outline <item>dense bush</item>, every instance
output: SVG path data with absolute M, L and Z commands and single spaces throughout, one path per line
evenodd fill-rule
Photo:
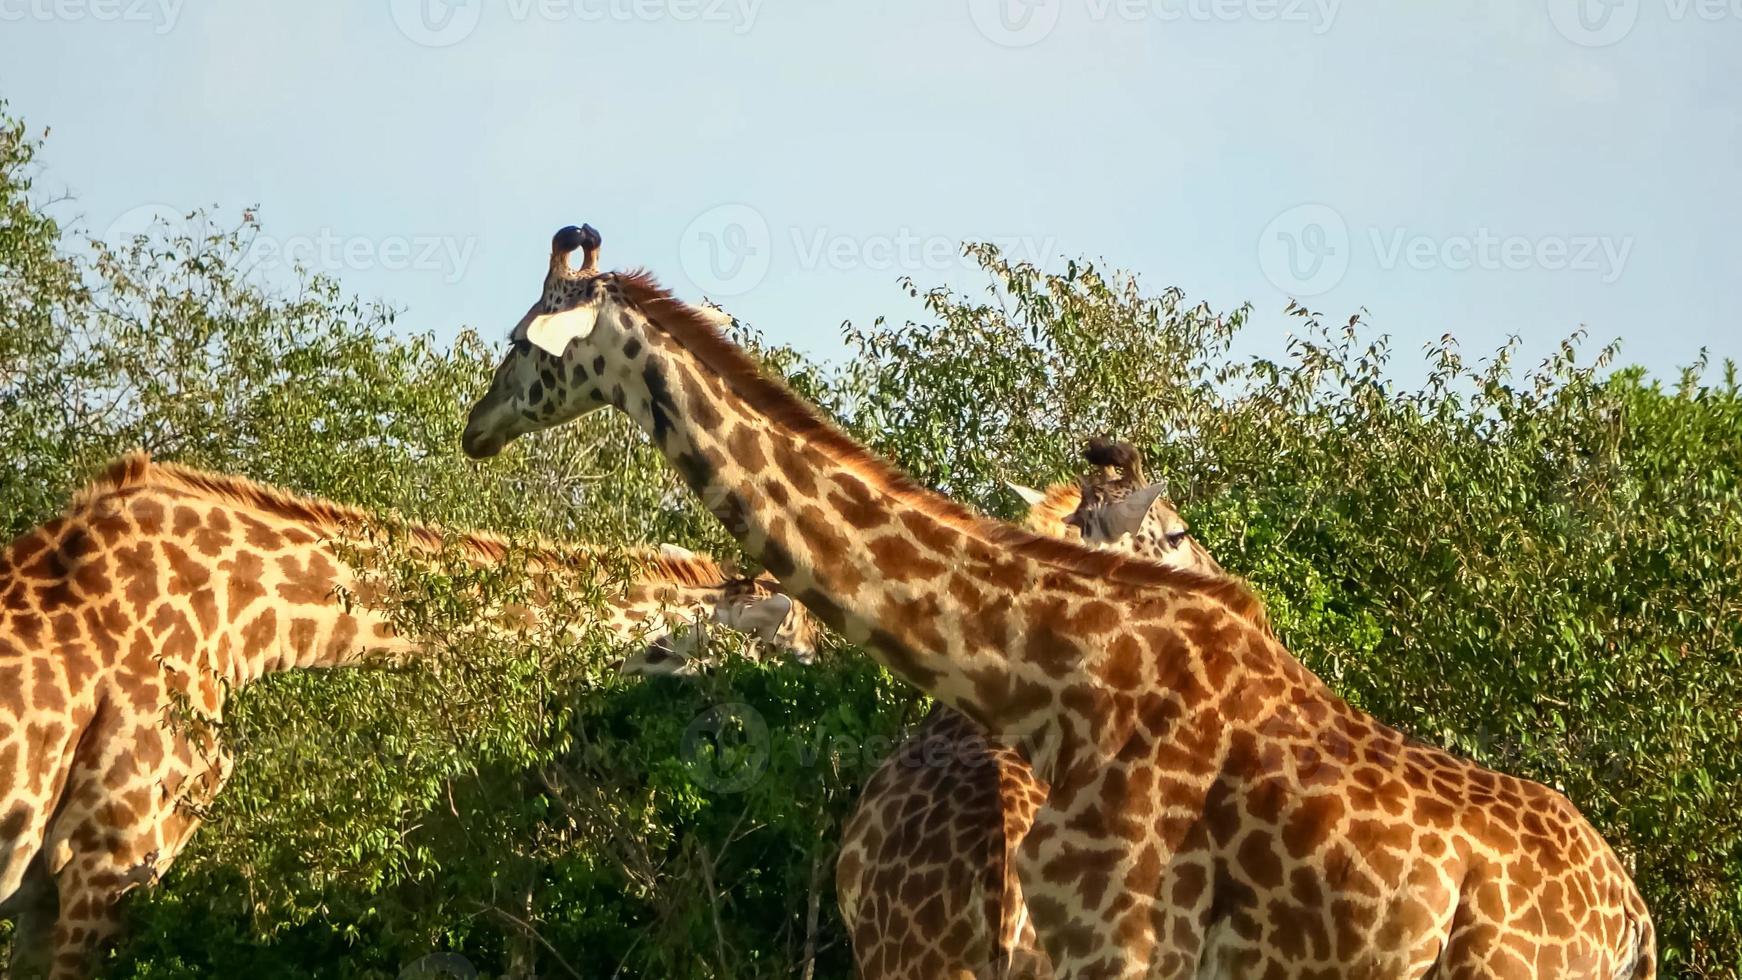
M 999 481 L 1066 477 L 1083 436 L 1112 431 L 1142 444 L 1212 552 L 1256 583 L 1291 649 L 1348 697 L 1412 733 L 1565 790 L 1627 856 L 1658 918 L 1666 966 L 1678 977 L 1738 977 L 1742 916 L 1742 406 L 1732 367 L 1660 381 L 1569 344 L 1534 371 L 1514 371 L 1511 348 L 1472 363 L 1449 337 L 1426 351 L 1426 382 L 1412 391 L 1357 319 L 1329 330 L 1307 309 L 1285 354 L 1273 362 L 1229 356 L 1246 311 L 1221 315 L 1080 263 L 1052 276 L 975 247 L 993 287 L 986 298 L 920 290 L 930 323 L 848 331 L 853 357 L 822 366 L 773 350 L 768 359 L 860 436 L 932 485 L 1000 514 L 1016 506 Z M 813 668 L 734 662 L 698 683 L 624 683 L 608 677 L 598 639 L 514 648 L 470 630 L 477 583 L 451 567 L 428 575 L 405 623 L 441 637 L 442 666 L 278 676 L 241 696 L 224 727 L 243 758 L 234 781 L 164 886 L 131 901 L 129 937 L 110 966 L 114 976 L 391 977 L 432 951 L 458 951 L 486 974 L 700 978 L 850 975 L 830 884 L 833 842 L 859 783 L 921 704 L 850 649 Z M 468 332 L 450 347 L 392 332 L 392 312 L 355 303 L 318 276 L 287 296 L 236 271 L 252 225 L 89 245 L 48 219 L 31 187 L 33 140 L 20 123 L 4 122 L 0 145 L 0 531 L 16 532 L 55 510 L 66 491 L 106 457 L 130 446 L 421 519 L 607 542 L 674 541 L 724 554 L 730 547 L 633 431 L 609 415 L 532 440 L 489 466 L 464 462 L 455 449 L 465 399 L 482 388 L 490 347 Z

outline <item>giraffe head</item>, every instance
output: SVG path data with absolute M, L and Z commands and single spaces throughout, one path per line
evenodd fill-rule
M 542 294 L 510 333 L 511 348 L 496 371 L 489 392 L 472 408 L 462 440 L 463 450 L 474 459 L 493 456 L 516 437 L 558 425 L 610 405 L 622 406 L 627 379 L 647 349 L 639 319 L 621 316 L 624 306 L 613 275 L 601 273 L 598 265 L 602 236 L 589 225 L 564 227 L 555 234 Z M 584 255 L 579 268 L 571 268 L 570 256 L 578 249 Z
M 1225 574 L 1220 564 L 1190 536 L 1189 526 L 1167 498 L 1165 483 L 1148 483 L 1143 476 L 1141 454 L 1131 444 L 1098 437 L 1090 441 L 1083 455 L 1093 468 L 1076 484 L 1059 484 L 1043 492 L 1011 483 L 1012 489 L 1030 505 L 1023 524 L 1037 533 L 1082 540 L 1086 544 L 1123 550 L 1170 567 L 1218 575 Z
M 670 675 L 692 675 L 714 662 L 709 643 L 714 627 L 723 627 L 749 637 L 751 654 L 760 660 L 765 653 L 780 653 L 802 664 L 814 664 L 820 629 L 810 614 L 766 579 L 738 578 L 725 582 L 712 612 L 711 622 L 697 622 L 690 628 L 658 636 L 647 647 L 624 660 L 620 667 L 621 674 L 639 676 Z

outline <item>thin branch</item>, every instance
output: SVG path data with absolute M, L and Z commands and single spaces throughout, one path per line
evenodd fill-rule
M 821 896 L 825 864 L 824 858 L 829 849 L 819 847 L 812 860 L 807 905 L 806 930 L 800 980 L 813 980 L 817 953 L 817 930 L 819 925 Z
M 552 944 L 535 928 L 528 922 L 497 906 L 481 906 L 483 910 L 502 918 L 539 943 L 568 975 L 578 980 L 586 980 L 575 968 L 566 961 Z

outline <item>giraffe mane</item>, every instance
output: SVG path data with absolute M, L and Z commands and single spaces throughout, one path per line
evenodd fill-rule
M 1267 628 L 1268 621 L 1261 598 L 1241 579 L 1173 568 L 1123 553 L 1089 547 L 988 518 L 914 481 L 888 460 L 861 446 L 780 380 L 770 376 L 758 362 L 721 332 L 716 322 L 663 287 L 649 270 L 638 269 L 613 274 L 628 303 L 702 362 L 721 381 L 758 410 L 834 462 L 849 469 L 871 486 L 910 508 L 983 542 L 1001 546 L 1020 556 L 1062 571 L 1130 585 L 1172 588 L 1213 598 L 1255 626 Z
M 486 562 L 501 561 L 511 553 L 521 553 L 539 563 L 557 567 L 569 567 L 621 555 L 634 562 L 638 577 L 661 583 L 714 588 L 732 579 L 713 558 L 701 555 L 675 557 L 641 546 L 616 547 L 566 543 L 540 537 L 521 542 L 493 532 L 474 530 L 449 530 L 425 523 L 405 521 L 393 512 L 376 512 L 322 498 L 307 496 L 240 476 L 204 470 L 180 464 L 156 461 L 144 450 L 134 450 L 109 463 L 89 485 L 75 495 L 66 512 L 71 515 L 108 496 L 156 487 L 189 493 L 199 498 L 229 503 L 330 532 L 353 531 L 360 527 L 382 525 L 398 527 L 415 547 L 439 552 L 451 544 Z

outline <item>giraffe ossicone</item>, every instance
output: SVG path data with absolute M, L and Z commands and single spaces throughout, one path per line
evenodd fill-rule
M 916 483 L 840 431 L 647 273 L 572 272 L 553 261 L 540 298 L 513 333 L 514 344 L 469 417 L 462 445 L 474 457 L 498 453 L 511 439 L 611 405 L 632 417 L 706 506 L 793 598 L 908 682 L 1015 745 L 1050 789 L 1016 857 L 1026 910 L 1059 977 L 1124 979 L 1206 975 L 1392 977 L 1529 974 L 1597 978 L 1653 976 L 1655 940 L 1649 913 L 1616 853 L 1563 795 L 1412 740 L 1342 700 L 1280 645 L 1255 594 L 1238 582 L 1042 536 L 981 517 Z M 525 339 L 531 318 L 590 307 L 592 328 L 555 356 Z

